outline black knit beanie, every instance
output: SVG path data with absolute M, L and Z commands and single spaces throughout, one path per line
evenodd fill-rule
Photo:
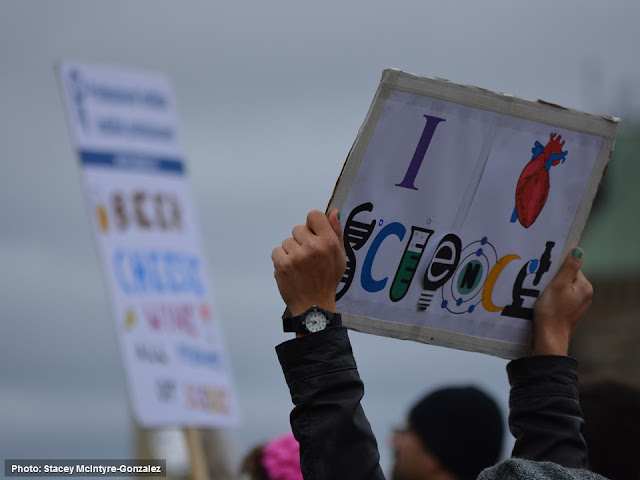
M 438 390 L 426 396 L 411 408 L 409 415 L 409 425 L 422 441 L 427 450 L 435 456 L 445 468 L 458 476 L 460 480 L 475 479 L 483 469 L 493 465 L 499 460 L 502 446 L 503 430 L 502 416 L 496 402 L 476 387 L 453 387 Z

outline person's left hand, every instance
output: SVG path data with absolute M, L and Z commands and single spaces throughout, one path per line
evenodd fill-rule
M 541 295 L 535 304 L 534 311 L 533 332 L 531 349 L 534 355 L 567 355 L 571 336 L 589 307 L 593 293 L 593 288 L 582 272 L 583 251 L 579 248 L 574 248 L 567 257 L 554 278 Z

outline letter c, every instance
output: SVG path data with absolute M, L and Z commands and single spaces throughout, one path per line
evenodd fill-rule
M 503 310 L 505 307 L 496 306 L 492 300 L 492 295 L 495 284 L 502 271 L 510 262 L 522 258 L 512 253 L 501 258 L 491 270 L 488 275 L 482 293 L 482 304 L 485 309 L 490 312 L 497 312 Z
M 402 241 L 406 232 L 406 228 L 398 222 L 392 222 L 385 226 L 374 239 L 362 265 L 361 280 L 361 284 L 364 290 L 371 293 L 377 292 L 385 288 L 388 277 L 378 280 L 373 279 L 371 273 L 372 265 L 378 250 L 384 240 L 391 235 L 395 235 Z

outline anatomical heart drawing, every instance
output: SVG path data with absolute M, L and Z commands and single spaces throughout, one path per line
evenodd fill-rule
M 550 171 L 552 167 L 565 162 L 569 150 L 562 150 L 565 143 L 560 135 L 551 132 L 548 143 L 544 146 L 536 140 L 534 146 L 531 150 L 533 154 L 532 158 L 523 170 L 517 184 L 515 196 L 515 207 L 510 221 L 514 223 L 518 220 L 523 227 L 528 228 L 532 225 L 540 214 L 546 202 L 550 188 Z

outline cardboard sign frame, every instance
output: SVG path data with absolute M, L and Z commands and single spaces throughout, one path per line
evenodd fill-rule
M 394 92 L 405 92 L 512 117 L 542 123 L 549 126 L 601 137 L 602 143 L 577 210 L 563 244 L 556 246 L 564 259 L 570 248 L 577 245 L 586 222 L 595 196 L 606 169 L 614 144 L 619 119 L 609 116 L 588 114 L 539 100 L 529 101 L 475 87 L 456 84 L 442 79 L 418 76 L 394 69 L 383 70 L 382 78 L 368 113 L 348 156 L 338 179 L 328 209 L 339 208 L 343 217 L 343 227 L 348 212 L 342 210 L 361 167 L 388 98 Z M 523 340 L 516 343 L 424 326 L 393 322 L 351 311 L 348 304 L 339 300 L 338 307 L 342 313 L 344 325 L 357 331 L 489 354 L 505 358 L 516 358 L 527 351 L 528 335 L 523 336 Z M 422 258 L 421 266 L 430 260 Z

